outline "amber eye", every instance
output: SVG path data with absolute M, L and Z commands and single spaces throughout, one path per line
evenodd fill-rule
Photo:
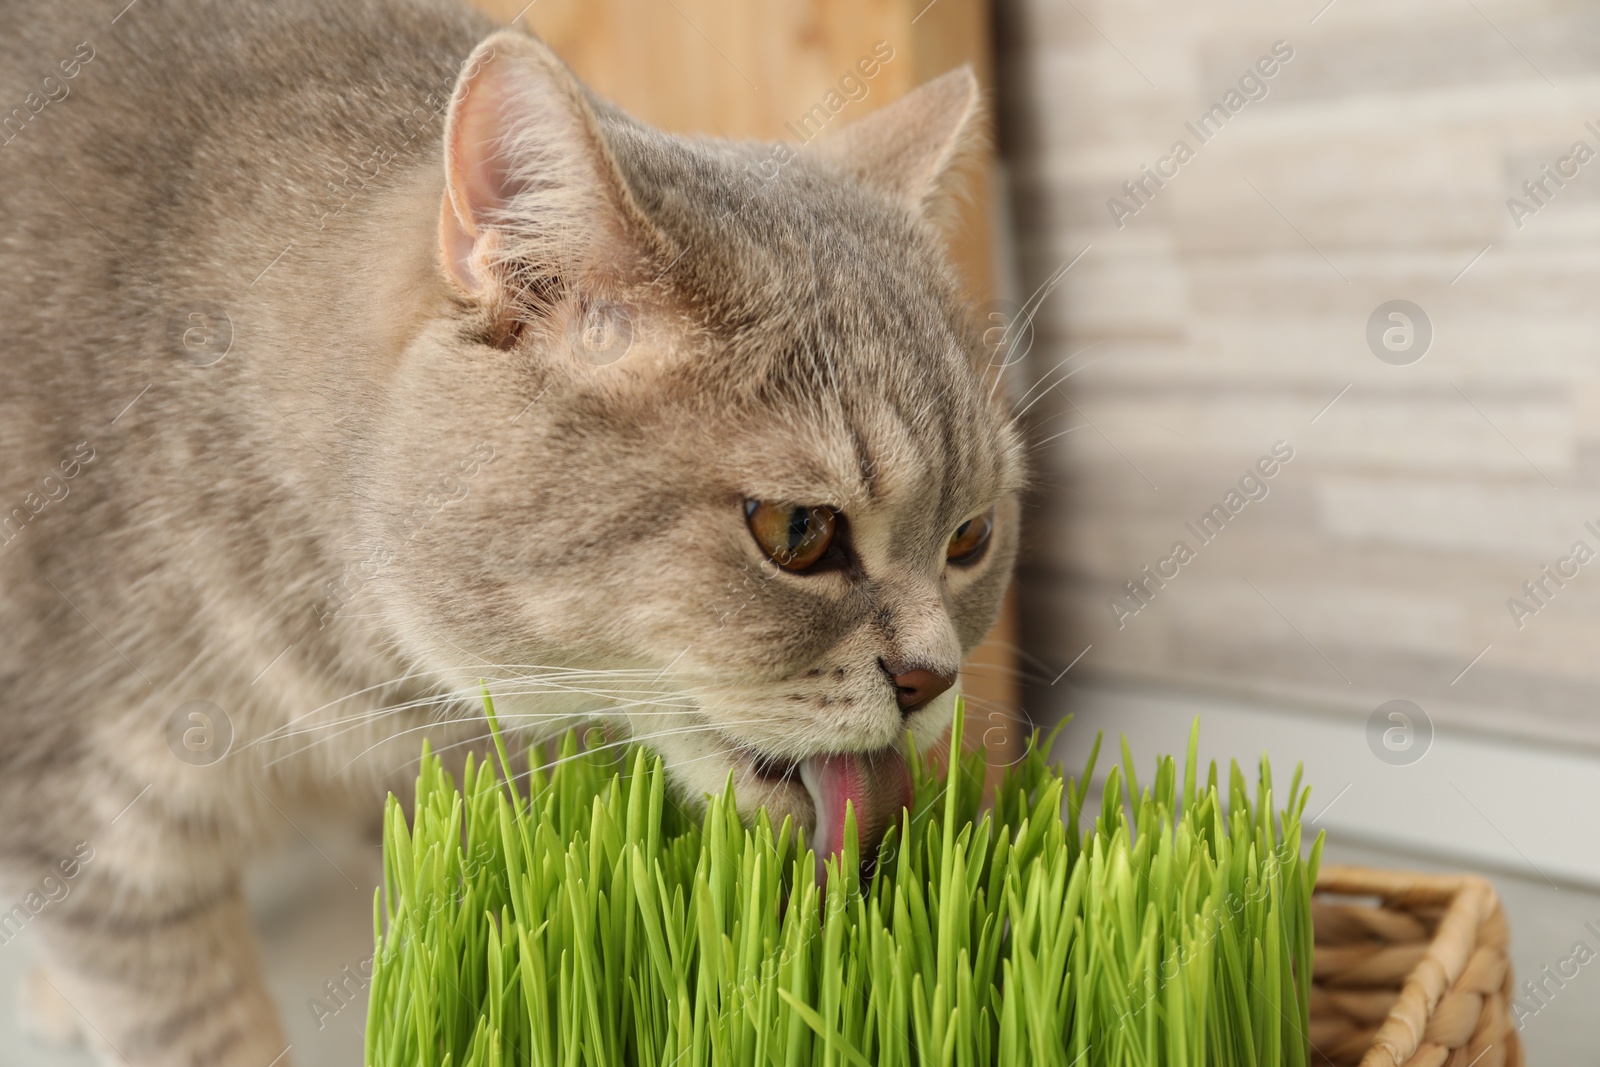
M 837 513 L 825 507 L 774 504 L 752 500 L 746 502 L 747 523 L 756 541 L 772 560 L 786 570 L 801 571 L 810 567 L 823 557 L 833 540 L 837 524 Z
M 983 555 L 993 528 L 993 508 L 984 514 L 968 519 L 958 527 L 948 542 L 946 558 L 948 562 L 959 565 L 975 563 Z

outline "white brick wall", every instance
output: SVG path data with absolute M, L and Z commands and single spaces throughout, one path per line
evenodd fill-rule
M 1194 5 L 1170 0 L 1009 0 L 1001 5 L 1002 128 L 1016 215 L 1022 296 L 1087 244 L 1092 246 L 1038 315 L 1038 341 L 1014 384 L 1020 392 L 1071 352 L 1084 367 L 1032 409 L 1041 474 L 1022 588 L 1029 651 L 1057 671 L 1092 642 L 1076 672 L 1314 703 L 1362 718 L 1390 697 L 1415 699 L 1439 724 L 1600 747 L 1600 560 L 1583 569 L 1519 630 L 1505 602 L 1580 538 L 1600 550 L 1585 521 L 1600 523 L 1600 134 L 1600 26 L 1600 5 L 1532 0 L 1339 0 L 1318 15 L 1326 0 Z M 1263 502 L 1253 503 L 1120 630 L 1109 602 L 1255 459 L 1281 438 L 1297 450 Z M 1420 304 L 1435 329 L 1427 357 L 1408 367 L 1380 362 L 1364 339 L 1369 315 L 1396 297 Z M 1207 144 L 1185 128 L 1281 39 L 1295 54 Z M 1598 154 L 1518 228 L 1505 203 L 1581 138 Z M 1106 202 L 1182 137 L 1197 151 L 1137 213 L 1114 226 Z M 1055 690 L 1037 689 L 1034 711 L 1044 713 Z

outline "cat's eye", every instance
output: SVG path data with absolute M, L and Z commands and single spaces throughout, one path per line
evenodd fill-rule
M 838 513 L 826 507 L 779 504 L 750 500 L 745 504 L 748 527 L 760 547 L 780 568 L 791 571 L 803 571 L 815 564 L 824 557 L 833 541 L 838 523 Z
M 947 562 L 958 565 L 969 565 L 977 562 L 984 554 L 992 532 L 994 513 L 992 507 L 988 512 L 968 519 L 960 525 L 952 535 L 947 545 L 946 558 Z

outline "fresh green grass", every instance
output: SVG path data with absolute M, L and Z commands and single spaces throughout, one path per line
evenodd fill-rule
M 1322 838 L 1303 859 L 1301 817 L 1308 796 L 1297 775 L 1279 812 L 1264 761 L 1253 794 L 1236 764 L 1226 782 L 1196 774 L 1197 733 L 1191 734 L 1182 784 L 1173 758 L 1161 759 L 1151 788 L 1140 789 L 1128 757 L 1108 775 L 1097 821 L 1082 816 L 1095 759 L 1077 780 L 1048 767 L 1038 737 L 983 807 L 983 756 L 965 756 L 948 776 L 912 756 L 915 807 L 881 845 L 876 876 L 863 883 L 854 854 L 830 864 L 826 892 L 816 888 L 813 858 L 793 825 L 774 828 L 763 811 L 748 828 L 736 817 L 731 787 L 693 819 L 673 803 L 660 764 L 642 750 L 581 752 L 570 734 L 555 754 L 530 753 L 531 771 L 517 778 L 497 731 L 498 766 L 468 763 L 460 789 L 425 751 L 412 826 L 392 797 L 386 815 L 385 884 L 374 904 L 375 957 L 366 1051 L 368 1067 L 543 1065 L 818 1065 L 860 1067 L 987 1064 L 1305 1067 L 1312 931 L 1309 904 Z

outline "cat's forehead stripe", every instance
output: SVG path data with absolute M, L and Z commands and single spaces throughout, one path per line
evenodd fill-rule
M 641 203 L 677 246 L 664 282 L 678 287 L 720 351 L 687 371 L 705 389 L 757 396 L 767 418 L 808 423 L 809 433 L 794 435 L 794 444 L 830 470 L 819 488 L 848 507 L 885 506 L 938 532 L 1010 489 L 1017 464 L 1004 421 L 972 366 L 971 340 L 960 311 L 961 289 L 940 253 L 936 236 L 912 217 L 801 155 L 769 181 L 748 181 L 749 148 L 737 145 L 700 146 L 662 139 L 641 143 L 629 130 L 618 130 L 621 162 L 641 185 Z

